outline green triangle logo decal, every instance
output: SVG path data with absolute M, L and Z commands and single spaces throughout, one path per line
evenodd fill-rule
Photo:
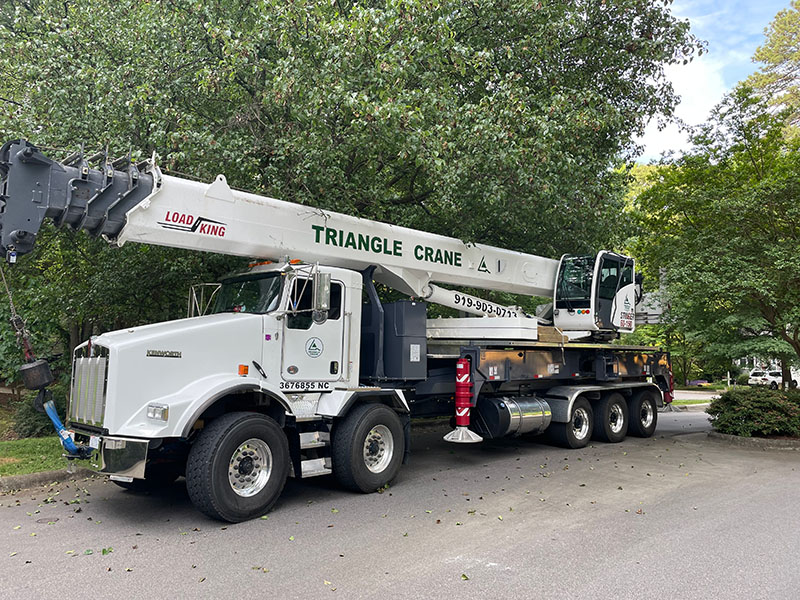
M 485 257 L 482 257 L 478 269 L 479 272 L 490 273 L 491 273 L 487 266 L 485 261 Z

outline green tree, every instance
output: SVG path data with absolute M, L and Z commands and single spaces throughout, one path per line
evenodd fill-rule
M 671 113 L 677 101 L 663 66 L 690 59 L 703 47 L 669 11 L 670 0 L 484 1 L 375 0 L 367 3 L 338 0 L 19 0 L 0 3 L 0 137 L 26 137 L 63 155 L 81 145 L 148 157 L 156 151 L 163 167 L 209 180 L 222 171 L 232 185 L 292 201 L 545 255 L 589 251 L 614 245 L 621 238 L 623 174 L 613 168 L 652 115 Z M 43 339 L 41 352 L 66 351 L 92 331 L 181 316 L 187 284 L 224 269 L 212 257 L 138 246 L 110 252 L 99 243 L 50 233 L 42 237 L 35 257 L 25 257 L 12 274 L 21 307 Z M 6 375 L 14 363 L 4 334 L 2 351 Z
M 89 1 L 32 0 L 4 4 L 0 11 L 0 38 L 4 44 L 2 94 L 18 104 L 8 104 L 4 134 L 32 136 L 40 143 L 66 148 L 79 142 L 159 152 L 167 166 L 208 179 L 224 170 L 232 184 L 285 199 L 549 255 L 588 250 L 613 243 L 619 235 L 621 178 L 611 167 L 653 114 L 670 114 L 677 100 L 663 72 L 664 65 L 690 59 L 700 47 L 684 23 L 669 15 L 670 1 L 633 0 L 537 2 L 526 0 L 451 1 L 391 0 L 364 3 L 324 0 L 203 0 L 97 0 Z
M 748 78 L 748 83 L 770 100 L 770 105 L 788 108 L 787 119 L 795 127 L 800 125 L 800 0 L 792 0 L 790 7 L 780 11 L 765 31 L 766 40 L 755 52 L 753 60 L 762 64 L 759 70 Z
M 731 359 L 749 355 L 787 357 L 800 355 L 800 207 L 796 200 L 800 191 L 800 154 L 797 141 L 788 141 L 781 135 L 785 114 L 772 114 L 765 101 L 753 95 L 750 89 L 741 85 L 713 111 L 711 121 L 693 134 L 694 149 L 682 156 L 664 163 L 653 176 L 651 185 L 636 199 L 646 234 L 638 237 L 636 252 L 645 258 L 651 269 L 666 268 L 666 292 L 673 319 L 686 326 L 686 336 L 699 332 L 707 356 Z

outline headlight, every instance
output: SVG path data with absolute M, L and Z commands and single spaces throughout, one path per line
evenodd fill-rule
M 147 404 L 147 418 L 166 422 L 168 420 L 169 412 L 169 408 L 167 405 L 159 404 Z

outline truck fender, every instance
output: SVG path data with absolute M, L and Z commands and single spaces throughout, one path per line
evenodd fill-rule
M 335 390 L 321 395 L 317 409 L 319 415 L 331 417 L 340 417 L 345 415 L 356 403 L 364 401 L 379 401 L 402 413 L 410 413 L 410 408 L 402 390 L 386 389 L 366 389 L 364 390 Z
M 200 416 L 210 407 L 224 397 L 234 393 L 249 391 L 260 392 L 280 403 L 286 412 L 290 412 L 287 398 L 277 387 L 252 377 L 230 377 L 226 376 L 224 381 L 218 382 L 196 398 L 189 409 L 184 411 L 175 428 L 175 432 L 180 432 L 180 437 L 186 438 L 191 432 L 193 426 Z
M 661 391 L 656 384 L 648 382 L 628 382 L 624 383 L 611 383 L 600 385 L 580 385 L 558 386 L 549 389 L 544 398 L 551 407 L 552 422 L 568 423 L 572 417 L 572 410 L 574 403 L 579 396 L 583 394 L 591 401 L 599 399 L 601 394 L 606 392 L 615 391 L 622 393 L 624 397 L 629 397 L 634 390 L 651 389 L 657 393 L 658 398 L 662 398 Z

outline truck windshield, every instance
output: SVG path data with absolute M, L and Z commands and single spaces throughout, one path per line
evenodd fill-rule
M 556 308 L 589 308 L 592 283 L 594 271 L 595 257 L 588 254 L 588 256 L 568 256 L 564 257 L 558 276 L 556 292 Z
M 213 313 L 235 312 L 258 313 L 266 313 L 276 309 L 278 305 L 281 293 L 283 278 L 280 273 L 272 273 L 240 276 L 223 281 L 215 302 Z

